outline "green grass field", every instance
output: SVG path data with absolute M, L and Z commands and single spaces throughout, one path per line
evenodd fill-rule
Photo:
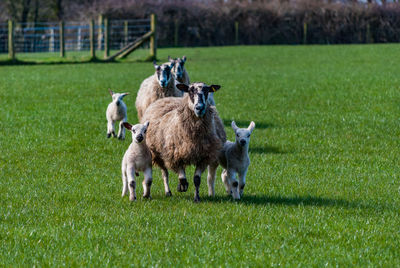
M 202 175 L 201 204 L 193 203 L 192 167 L 188 171 L 189 191 L 181 194 L 176 191 L 177 176 L 173 173 L 170 180 L 173 197 L 165 198 L 160 170 L 155 168 L 151 201 L 140 199 L 134 203 L 120 197 L 122 187 L 120 165 L 124 153 L 131 141 L 131 135 L 127 132 L 127 140 L 106 139 L 105 110 L 111 99 L 106 89 L 131 92 L 124 100 L 128 107 L 128 122 L 137 123 L 134 101 L 141 81 L 154 72 L 153 64 L 136 62 L 19 66 L 1 66 L 0 72 L 0 266 L 124 266 L 128 265 L 153 266 L 332 266 L 381 266 L 392 267 L 400 265 L 400 203 L 399 192 L 400 106 L 399 45 L 354 45 L 350 46 L 264 46 L 174 49 L 159 49 L 159 58 L 165 61 L 168 55 L 189 57 L 186 66 L 192 81 L 221 84 L 223 88 L 214 95 L 230 141 L 235 137 L 229 123 L 234 119 L 243 128 L 252 120 L 257 123 L 250 145 L 251 158 L 244 198 L 236 203 L 226 196 L 218 173 L 215 198 L 207 197 L 206 176 Z M 142 195 L 141 176 L 138 183 L 138 196 Z

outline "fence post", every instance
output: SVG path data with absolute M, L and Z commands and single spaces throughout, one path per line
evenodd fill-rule
M 109 56 L 109 22 L 108 18 L 105 18 L 104 21 L 104 58 L 108 58 Z
M 59 31 L 60 53 L 60 57 L 65 57 L 65 44 L 64 27 L 64 21 L 60 21 L 59 26 Z
M 303 43 L 304 45 L 307 44 L 307 24 L 305 21 L 303 24 Z
M 367 25 L 366 34 L 366 43 L 373 43 L 371 35 L 370 26 L 369 22 Z
M 153 14 L 151 14 L 151 28 L 152 34 L 150 38 L 150 58 L 153 60 L 157 59 L 156 58 L 156 46 L 157 48 L 156 41 L 156 30 L 157 24 L 156 20 L 156 16 L 153 12 Z
M 98 50 L 102 50 L 102 46 L 103 32 L 103 16 L 101 15 L 99 15 L 98 20 L 98 44 L 97 48 Z
M 179 22 L 177 18 L 174 22 L 174 27 L 175 25 L 174 32 L 174 46 L 176 47 L 178 46 L 178 42 L 179 26 Z
M 9 20 L 8 23 L 8 49 L 9 59 L 13 60 L 14 62 L 15 58 L 14 41 L 14 22 L 11 20 Z
M 95 36 L 94 19 L 90 20 L 90 48 L 91 60 L 95 59 L 96 55 L 95 54 Z
M 235 21 L 235 44 L 238 45 L 239 43 L 239 22 L 237 21 Z
M 129 27 L 128 22 L 126 19 L 124 22 L 124 45 L 127 45 L 128 43 L 128 33 L 129 33 L 128 31 Z

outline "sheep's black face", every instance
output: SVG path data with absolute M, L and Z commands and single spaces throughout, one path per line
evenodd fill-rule
M 178 83 L 177 88 L 189 94 L 190 101 L 190 105 L 189 105 L 194 112 L 197 117 L 203 117 L 206 112 L 208 106 L 208 102 L 207 102 L 209 94 L 209 92 L 214 92 L 220 88 L 220 86 L 219 85 L 215 85 L 207 86 L 206 84 L 202 83 L 193 83 L 188 86 L 183 84 L 179 84 Z
M 172 77 L 171 70 L 175 64 L 171 62 L 172 63 L 167 63 L 160 65 L 160 66 L 154 63 L 154 66 L 156 70 L 157 79 L 161 87 L 166 88 L 169 83 Z
M 174 69 L 175 73 L 177 79 L 181 79 L 183 78 L 184 68 L 185 61 L 182 59 L 177 59 L 176 62 Z

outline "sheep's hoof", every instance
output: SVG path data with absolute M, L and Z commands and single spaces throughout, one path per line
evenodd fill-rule
M 115 138 L 116 136 L 116 135 L 114 131 L 110 134 Z
M 136 201 L 136 196 L 134 197 L 135 196 L 130 196 L 129 200 L 132 201 L 130 202 Z
M 194 202 L 197 203 L 201 202 L 200 201 L 200 197 L 199 196 L 195 196 L 194 198 Z
M 135 176 L 138 177 L 139 177 L 140 173 L 139 175 L 139 172 L 135 172 Z
M 119 141 L 120 140 L 124 140 L 125 138 L 122 136 L 118 136 Z
M 177 187 L 177 191 L 180 192 L 186 192 L 188 190 L 188 186 L 189 186 L 188 182 L 186 178 L 181 178 L 183 179 L 179 179 L 179 182 Z
M 111 137 L 111 133 L 107 133 L 107 138 L 110 138 Z
M 149 194 L 145 195 L 143 195 L 143 198 L 146 199 L 151 200 L 151 195 Z
M 169 191 L 165 193 L 166 197 L 171 197 L 172 196 L 172 192 L 170 191 Z

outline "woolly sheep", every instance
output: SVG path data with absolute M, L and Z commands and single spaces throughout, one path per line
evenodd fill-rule
M 143 196 L 145 198 L 150 198 L 150 191 L 152 183 L 152 162 L 151 153 L 146 144 L 146 131 L 149 125 L 149 122 L 145 122 L 144 124 L 140 124 L 132 125 L 128 122 L 124 122 L 123 124 L 125 128 L 126 128 L 132 132 L 132 142 L 124 155 L 122 162 L 122 180 L 123 184 L 122 193 L 122 198 L 127 193 L 128 187 L 130 194 L 130 201 L 136 201 L 136 186 L 135 175 L 139 177 L 139 171 L 144 173 L 143 187 L 144 191 Z
M 108 124 L 107 125 L 107 138 L 110 138 L 111 136 L 116 137 L 114 128 L 114 124 L 116 121 L 120 121 L 118 135 L 118 139 L 124 139 L 125 137 L 125 130 L 122 123 L 127 121 L 127 108 L 123 100 L 124 97 L 130 93 L 114 93 L 113 91 L 109 90 L 109 92 L 112 97 L 112 101 L 108 106 L 106 112 L 106 116 Z
M 157 65 L 155 61 L 153 63 L 155 70 L 155 74 L 154 74 L 143 81 L 138 92 L 135 105 L 138 113 L 139 120 L 141 120 L 144 113 L 148 106 L 157 100 L 166 97 L 180 97 L 184 94 L 176 88 L 174 76 L 172 75 L 171 70 L 175 63 L 165 63 L 161 65 Z
M 224 145 L 222 150 L 219 155 L 218 159 L 220 164 L 224 169 L 222 172 L 221 177 L 226 189 L 227 193 L 232 195 L 234 199 L 238 199 L 242 196 L 246 181 L 246 176 L 248 168 L 250 164 L 250 160 L 248 155 L 248 151 L 250 139 L 250 136 L 255 127 L 255 123 L 252 121 L 247 129 L 245 128 L 238 128 L 235 122 L 232 120 L 232 127 L 235 133 L 235 142 L 227 141 Z M 214 182 L 211 182 L 212 186 L 212 192 L 208 194 L 214 195 L 214 191 L 213 186 Z M 236 179 L 236 174 L 238 174 L 239 182 Z
M 217 130 L 216 125 L 223 125 L 214 106 L 208 105 L 207 99 L 210 92 L 215 92 L 221 87 L 218 85 L 213 85 L 209 86 L 203 83 L 194 83 L 189 86 L 184 84 L 177 84 L 177 88 L 187 93 L 183 98 L 174 98 L 170 97 L 161 99 L 149 106 L 144 115 L 141 121 L 149 121 L 150 125 L 148 129 L 147 144 L 152 153 L 153 163 L 157 164 L 161 169 L 164 182 L 165 192 L 167 196 L 171 195 L 168 179 L 168 169 L 172 170 L 178 174 L 179 181 L 178 186 L 178 191 L 182 192 L 187 191 L 188 187 L 185 171 L 185 167 L 189 165 L 196 165 L 194 178 L 195 192 L 194 202 L 200 202 L 199 190 L 201 179 L 201 174 L 207 166 L 218 161 L 218 155 L 223 145 L 220 138 L 221 134 L 216 133 L 222 129 Z

